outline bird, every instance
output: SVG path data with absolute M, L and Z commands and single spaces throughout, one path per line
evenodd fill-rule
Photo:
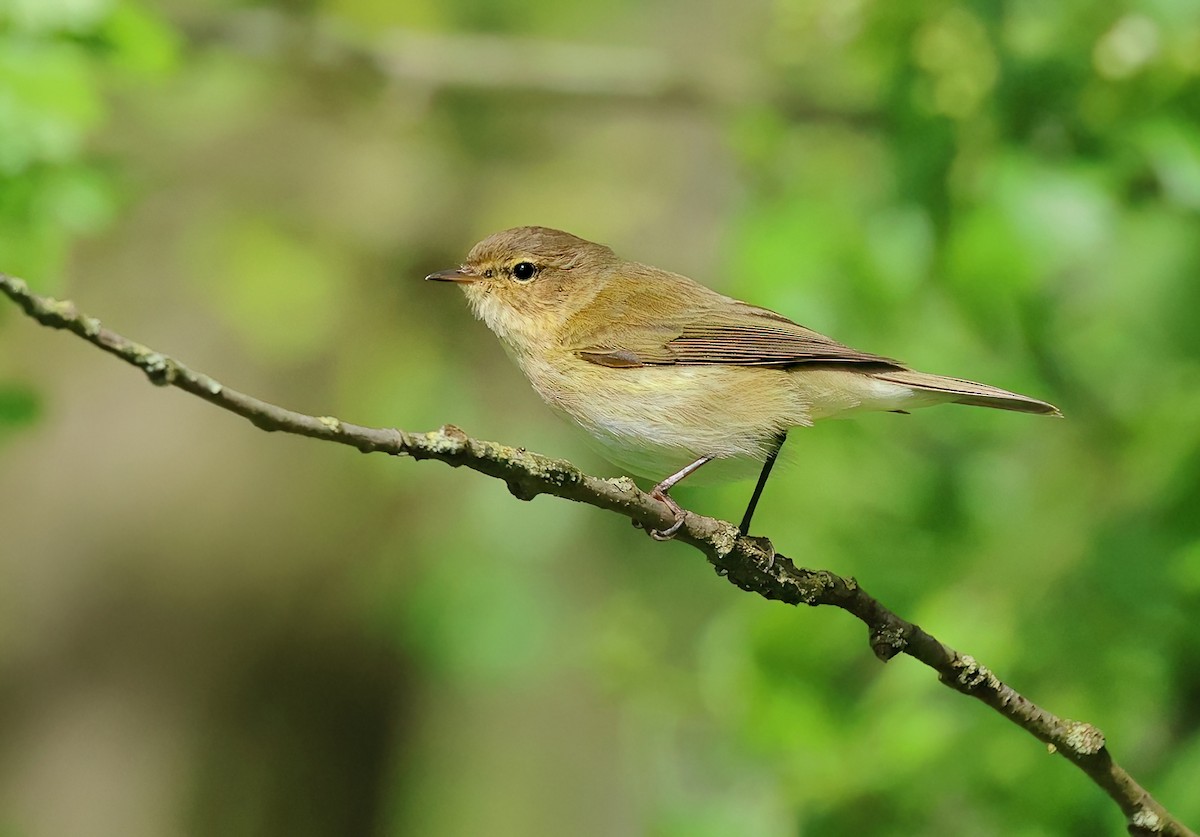
M 685 276 L 618 257 L 611 248 L 557 229 L 528 225 L 493 233 L 472 247 L 461 266 L 428 274 L 427 279 L 461 285 L 471 311 L 496 335 L 547 406 L 584 430 L 605 458 L 631 474 L 658 481 L 648 493 L 672 512 L 672 525 L 649 533 L 662 541 L 677 535 L 686 515 L 669 491 L 688 477 L 691 485 L 759 477 L 738 529 L 747 535 L 759 499 L 790 430 L 822 420 L 871 411 L 906 413 L 915 408 L 951 403 L 1062 417 L 1051 403 L 974 381 L 917 371 L 892 358 L 854 349 L 771 310 L 724 295 Z

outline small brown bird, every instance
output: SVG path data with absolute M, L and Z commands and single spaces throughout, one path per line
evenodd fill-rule
M 427 279 L 460 283 L 475 314 L 496 333 L 544 401 L 585 430 L 609 460 L 636 475 L 662 480 L 649 492 L 673 511 L 674 525 L 651 534 L 660 539 L 672 538 L 684 522 L 684 512 L 667 492 L 695 472 L 708 481 L 760 476 L 740 526 L 743 535 L 790 428 L 862 411 L 902 411 L 949 402 L 1060 417 L 1052 404 L 980 383 L 914 371 L 895 360 L 853 349 L 771 311 L 724 296 L 686 277 L 617 257 L 610 248 L 549 227 L 520 227 L 493 234 L 473 247 L 462 267 L 430 274 Z

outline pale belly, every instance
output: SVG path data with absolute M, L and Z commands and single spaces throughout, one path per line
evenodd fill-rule
M 736 480 L 755 475 L 782 431 L 806 422 L 802 408 L 787 385 L 787 372 L 726 367 L 650 367 L 630 369 L 610 369 L 579 361 L 572 374 L 534 364 L 521 364 L 539 394 L 556 411 L 583 429 L 601 456 L 633 474 L 659 480 L 699 458 L 710 455 L 714 460 L 688 479 L 690 485 Z
M 829 370 L 796 371 L 736 366 L 664 366 L 613 370 L 572 358 L 561 365 L 516 358 L 535 389 L 553 409 L 583 429 L 602 456 L 633 474 L 659 480 L 706 455 L 715 459 L 687 479 L 692 485 L 737 480 L 755 476 L 783 433 L 790 428 L 866 409 L 903 409 L 910 390 L 855 374 Z

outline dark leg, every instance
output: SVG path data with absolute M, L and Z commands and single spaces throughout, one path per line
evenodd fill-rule
M 748 534 L 749 526 L 759 500 L 778 456 L 786 439 L 786 432 L 778 437 L 776 445 L 766 460 L 739 528 L 740 533 L 744 535 Z
M 660 482 L 650 490 L 649 495 L 663 503 L 671 510 L 675 517 L 674 523 L 665 530 L 650 530 L 649 534 L 657 540 L 668 540 L 674 537 L 684 523 L 684 511 L 668 493 L 670 489 L 711 460 L 711 455 L 696 460 Z

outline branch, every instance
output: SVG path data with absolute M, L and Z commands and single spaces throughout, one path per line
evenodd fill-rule
M 1198 836 L 1169 814 L 1109 753 L 1103 734 L 1091 724 L 1060 718 L 1022 696 L 969 655 L 961 654 L 894 613 L 864 591 L 853 578 L 844 578 L 831 572 L 797 567 L 765 538 L 740 535 L 734 524 L 688 512 L 677 539 L 701 551 L 719 574 L 743 590 L 793 605 L 831 605 L 852 613 L 867 626 L 871 649 L 884 662 L 903 652 L 935 670 L 941 682 L 960 693 L 978 699 L 1076 765 L 1114 800 L 1128 819 L 1128 831 L 1134 835 Z M 440 461 L 504 480 L 512 494 L 525 501 L 544 493 L 622 514 L 646 528 L 665 528 L 675 519 L 666 506 L 639 490 L 629 478 L 603 479 L 585 474 L 566 461 L 548 458 L 525 450 L 475 439 L 451 425 L 426 433 L 363 427 L 326 416 L 315 417 L 288 410 L 229 388 L 167 356 L 102 327 L 99 321 L 78 311 L 73 303 L 36 295 L 22 281 L 0 273 L 0 290 L 40 324 L 69 332 L 141 369 L 156 386 L 175 386 L 249 420 L 259 429 L 291 433 L 353 446 L 364 453 L 379 452 Z

